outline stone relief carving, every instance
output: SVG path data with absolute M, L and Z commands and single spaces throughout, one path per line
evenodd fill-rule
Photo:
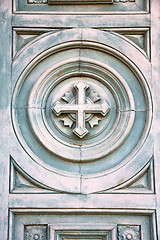
M 73 124 L 73 122 L 76 122 L 76 126 L 73 131 L 79 138 L 83 138 L 87 133 L 88 135 L 88 131 L 85 126 L 85 123 L 88 119 L 91 128 L 92 128 L 96 125 L 98 125 L 98 121 L 102 119 L 97 117 L 92 113 L 99 113 L 104 116 L 107 114 L 110 109 L 109 105 L 108 104 L 105 100 L 100 104 L 96 104 L 94 103 L 100 100 L 100 98 L 97 93 L 90 91 L 90 92 L 87 98 L 86 93 L 86 92 L 89 87 L 85 82 L 81 81 L 74 85 L 74 89 L 75 89 L 77 93 L 75 97 L 72 91 L 71 90 L 68 94 L 67 92 L 62 99 L 68 103 L 66 104 L 62 103 L 59 101 L 56 102 L 52 108 L 52 109 L 57 116 L 58 116 L 63 113 L 68 113 L 68 117 L 63 118 L 62 120 L 64 121 L 64 125 L 67 126 L 71 127 Z
M 25 226 L 25 240 L 47 240 L 47 226 Z
M 140 226 L 124 225 L 119 225 L 117 228 L 117 234 L 118 240 L 141 240 Z M 36 226 L 32 225 L 34 226 L 25 226 L 25 240 L 47 240 L 47 226 Z M 50 229 L 51 233 L 50 234 L 55 236 L 55 240 L 56 238 L 57 240 L 59 233 L 61 237 L 65 236 L 65 237 L 69 234 L 70 237 L 73 234 L 78 236 L 79 230 L 77 234 L 76 230 L 71 231 L 71 230 L 68 232 L 69 229 L 67 229 L 55 231 L 51 225 Z M 103 239 L 105 235 L 106 239 L 110 239 L 109 234 L 110 236 L 109 231 L 105 230 L 101 231 L 97 230 L 96 232 L 94 231 L 85 231 L 83 228 L 81 233 L 85 239 L 86 237 L 86 232 L 88 237 L 88 233 L 93 237 L 96 233 L 96 237 L 98 235 L 103 235 Z
M 118 226 L 118 240 L 139 240 L 141 239 L 140 234 L 140 226 Z
M 97 192 L 113 188 L 123 178 L 125 183 L 137 173 L 152 156 L 152 135 L 149 134 L 152 121 L 152 100 L 147 83 L 150 79 L 147 69 L 149 69 L 149 62 L 141 53 L 124 39 L 111 33 L 90 29 L 72 29 L 51 33 L 46 33 L 35 42 L 27 47 L 22 53 L 18 55 L 14 64 L 13 81 L 15 85 L 12 101 L 12 120 L 14 131 L 18 140 L 22 144 L 21 155 L 26 150 L 28 159 L 22 162 L 23 156 L 16 156 L 17 164 L 32 177 L 33 168 L 37 170 L 36 179 L 44 185 L 55 190 L 64 190 L 68 192 Z M 82 103 L 82 114 L 79 122 L 77 111 L 79 107 L 78 100 Z M 79 123 L 78 129 L 84 129 L 85 135 L 81 133 L 77 136 L 73 131 Z M 108 105 L 104 112 L 102 106 L 104 100 Z M 92 107 L 84 115 L 86 105 Z M 135 54 L 139 56 L 140 61 L 136 62 Z M 29 58 L 30 64 L 26 61 L 26 54 Z M 45 172 L 41 175 L 37 174 L 39 171 Z M 57 110 L 56 110 L 58 100 L 60 103 Z M 47 179 L 41 177 L 47 174 Z M 101 184 L 96 184 L 98 178 Z M 144 74 L 142 76 L 139 67 Z M 133 168 L 133 172 L 127 170 Z M 69 183 L 74 181 L 75 185 Z M 82 87 L 78 88 L 79 83 Z M 139 164 L 135 164 L 137 160 Z

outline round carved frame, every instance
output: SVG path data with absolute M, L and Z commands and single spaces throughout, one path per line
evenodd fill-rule
M 150 75 L 150 64 L 147 58 L 137 49 L 118 35 L 108 32 L 90 29 L 73 29 L 54 33 L 50 32 L 39 37 L 34 40 L 20 51 L 15 60 L 13 70 L 13 82 L 15 86 L 12 101 L 12 120 L 15 133 L 19 141 L 26 153 L 21 152 L 16 160 L 17 164 L 30 176 L 38 182 L 50 189 L 54 189 L 66 192 L 87 193 L 98 192 L 116 187 L 118 185 L 123 184 L 133 177 L 145 166 L 152 156 L 152 138 L 151 133 L 152 111 L 152 100 L 148 84 L 151 82 Z M 45 113 L 46 109 L 46 104 L 52 91 L 58 86 L 74 76 L 81 78 L 90 78 L 105 85 L 115 100 L 116 115 L 114 123 L 110 130 L 103 135 L 103 137 L 95 138 L 95 142 L 88 142 L 87 138 L 82 141 L 78 140 L 73 143 L 69 142 L 65 138 L 55 134 L 56 130 L 51 129 L 47 122 L 48 120 Z M 111 111 L 110 118 L 115 114 L 115 111 Z M 27 127 L 31 133 L 26 132 Z M 135 131 L 139 125 L 139 131 Z

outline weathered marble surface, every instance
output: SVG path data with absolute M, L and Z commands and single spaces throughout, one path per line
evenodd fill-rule
M 78 5 L 48 5 L 47 1 L 40 1 L 8 0 L 0 3 L 2 13 L 0 22 L 2 47 L 0 51 L 1 86 L 0 91 L 1 126 L 0 209 L 0 239 L 8 240 L 35 239 L 56 239 L 61 238 L 70 239 L 74 236 L 78 239 L 125 239 L 158 240 L 160 235 L 160 227 L 159 155 L 159 78 L 160 74 L 159 47 L 160 39 L 158 30 L 159 22 L 159 0 L 151 1 L 151 8 L 149 0 L 121 1 L 114 1 L 110 4 Z M 91 112 L 79 115 L 74 112 L 57 114 L 52 110 L 55 103 L 59 101 L 72 107 L 79 100 L 73 85 L 82 81 L 90 87 L 81 95 L 82 105 L 101 105 L 103 101 L 107 102 L 110 109 L 106 114 Z M 82 126 L 88 130 L 87 135 L 73 133 L 77 121 L 79 130 Z M 74 92 L 74 97 L 67 95 L 70 91 Z M 78 122 L 77 116 L 82 117 Z

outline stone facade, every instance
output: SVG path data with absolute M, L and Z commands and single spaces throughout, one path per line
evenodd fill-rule
M 143 240 L 158 240 L 159 232 L 159 169 L 159 87 L 159 34 L 157 25 L 159 17 L 159 2 L 146 0 L 106 0 L 102 1 L 88 0 L 73 1 L 59 0 L 37 1 L 27 0 L 7 0 L 1 4 L 2 11 L 1 18 L 2 39 L 1 62 L 1 100 L 0 104 L 2 113 L 1 124 L 2 133 L 1 170 L 1 196 L 2 210 L 0 222 L 0 239 L 9 240 L 50 240 L 67 239 L 122 240 L 126 239 Z

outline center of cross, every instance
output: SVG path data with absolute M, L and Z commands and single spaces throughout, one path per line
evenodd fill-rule
M 87 122 L 91 119 L 93 118 L 93 113 L 85 113 L 85 122 Z M 76 120 L 76 113 L 72 113 L 68 115 L 70 119 L 72 119 L 74 123 Z M 77 103 L 76 98 L 77 97 L 73 98 L 72 99 L 69 103 L 70 104 L 76 104 Z M 87 97 L 86 99 L 86 103 L 89 104 L 93 104 L 93 103 L 92 99 L 91 99 Z
M 63 113 L 71 114 L 75 114 L 76 116 L 75 123 L 76 121 L 76 126 L 73 130 L 73 133 L 77 135 L 80 138 L 82 138 L 89 132 L 85 126 L 86 116 L 86 114 L 93 114 L 98 113 L 104 116 L 109 112 L 110 108 L 107 102 L 105 101 L 99 104 L 100 103 L 96 104 L 94 103 L 100 99 L 97 95 L 97 94 L 92 91 L 91 90 L 90 94 L 93 99 L 93 104 L 91 101 L 87 101 L 86 92 L 87 89 L 89 89 L 89 85 L 82 81 L 81 81 L 76 84 L 75 84 L 73 88 L 74 88 L 76 92 L 76 96 L 75 101 L 70 101 L 66 100 L 69 98 L 69 93 L 64 94 L 67 95 L 61 99 L 65 100 L 68 104 L 64 104 L 59 101 L 58 101 L 53 105 L 52 109 L 54 113 L 58 116 Z M 98 124 L 91 123 L 90 122 L 91 127 Z

